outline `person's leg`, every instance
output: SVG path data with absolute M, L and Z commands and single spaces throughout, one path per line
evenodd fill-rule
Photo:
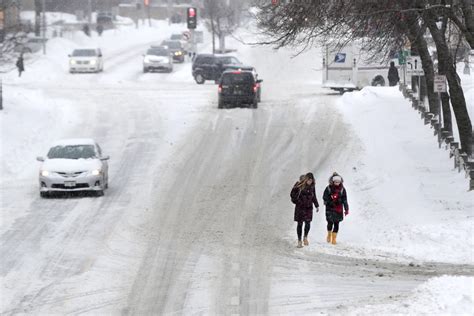
M 298 243 L 297 247 L 299 248 L 303 247 L 301 237 L 302 239 L 302 230 L 303 222 L 301 221 L 299 221 L 297 225 L 297 231 Z
M 302 235 L 303 221 L 299 221 L 297 224 L 297 232 L 298 240 L 301 240 L 302 239 Z
M 331 242 L 332 244 L 336 244 L 336 239 L 339 228 L 339 222 L 335 221 L 337 222 L 334 222 L 334 226 L 332 234 L 332 238 Z
M 308 246 L 309 244 L 309 242 L 307 238 L 308 234 L 310 229 L 311 223 L 310 221 L 305 221 L 304 234 L 304 239 L 303 241 L 305 246 Z
M 326 240 L 329 244 L 331 241 L 331 239 L 333 227 L 333 222 L 328 221 L 327 224 L 327 238 Z

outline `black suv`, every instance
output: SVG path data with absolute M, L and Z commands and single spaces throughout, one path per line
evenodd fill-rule
M 238 105 L 246 104 L 250 107 L 257 108 L 259 100 L 260 85 L 263 80 L 257 79 L 255 75 L 252 71 L 240 70 L 225 70 L 219 81 L 218 92 L 218 108 L 224 108 L 227 104 Z
M 195 57 L 192 66 L 192 74 L 195 80 L 199 84 L 204 84 L 206 80 L 212 80 L 217 82 L 226 68 L 231 65 L 238 65 L 242 63 L 236 58 L 232 56 L 218 56 L 210 54 L 200 54 Z

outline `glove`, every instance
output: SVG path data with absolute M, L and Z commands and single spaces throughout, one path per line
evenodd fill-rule
M 316 210 L 316 212 L 319 212 L 319 207 L 317 207 Z
M 344 216 L 348 216 L 349 212 L 349 210 L 345 210 L 344 214 L 346 215 Z

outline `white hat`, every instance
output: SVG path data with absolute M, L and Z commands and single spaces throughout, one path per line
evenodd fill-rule
M 337 176 L 333 176 L 332 179 L 333 182 L 338 181 L 338 182 L 342 182 L 342 178 L 340 176 L 336 175 Z

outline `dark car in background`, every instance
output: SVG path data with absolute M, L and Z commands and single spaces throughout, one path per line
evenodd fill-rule
M 166 40 L 161 43 L 162 46 L 166 46 L 169 50 L 171 53 L 173 57 L 173 61 L 180 62 L 178 63 L 183 63 L 185 60 L 185 55 L 186 55 L 184 47 L 181 41 L 177 40 Z
M 198 54 L 195 58 L 192 65 L 192 74 L 195 80 L 199 84 L 204 84 L 206 80 L 212 80 L 218 83 L 218 81 L 225 70 L 236 65 L 243 65 L 236 57 L 230 56 L 222 56 L 210 54 Z
M 229 105 L 234 106 L 239 106 L 246 105 L 252 108 L 257 108 L 259 100 L 259 86 L 263 80 L 257 79 L 252 71 L 244 70 L 225 70 L 223 73 L 219 81 L 218 92 L 218 108 L 224 108 Z

